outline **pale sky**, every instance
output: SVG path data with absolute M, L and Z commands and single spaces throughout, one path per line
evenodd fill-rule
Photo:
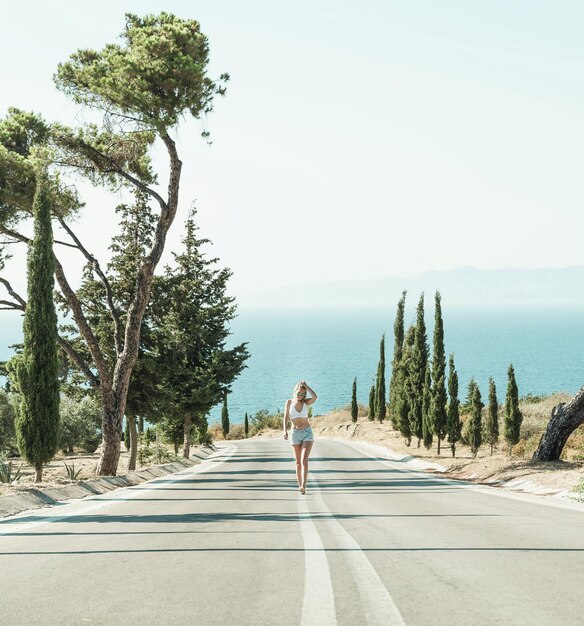
M 54 88 L 51 78 L 59 62 L 80 47 L 100 48 L 120 34 L 126 10 L 142 14 L 164 10 L 199 20 L 211 43 L 210 74 L 231 73 L 227 97 L 218 101 L 207 122 L 214 144 L 209 148 L 200 137 L 201 122 L 184 124 L 179 130 L 180 153 L 184 163 L 180 214 L 171 231 L 169 246 L 177 248 L 183 218 L 193 198 L 197 200 L 201 233 L 215 242 L 211 252 L 235 272 L 230 285 L 235 296 L 295 284 L 408 275 L 457 267 L 561 267 L 584 263 L 580 236 L 584 230 L 584 5 L 578 1 L 500 0 L 419 0 L 346 2 L 339 0 L 283 0 L 117 1 L 24 0 L 0 4 L 0 116 L 11 105 L 41 113 L 49 120 L 75 121 L 79 114 Z M 81 186 L 87 205 L 77 229 L 88 247 L 104 256 L 115 225 L 111 208 L 121 199 Z M 22 263 L 18 258 L 9 269 L 14 284 L 21 285 Z

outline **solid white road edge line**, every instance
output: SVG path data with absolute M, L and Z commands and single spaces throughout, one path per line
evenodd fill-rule
M 456 486 L 459 488 L 486 494 L 492 496 L 499 497 L 552 507 L 584 512 L 584 506 L 582 503 L 574 502 L 573 503 L 547 499 L 550 496 L 540 496 L 529 493 L 520 493 L 508 491 L 494 486 L 484 485 L 468 482 L 463 479 L 459 480 L 454 480 L 435 474 L 430 475 L 418 469 L 411 469 L 401 466 L 399 462 L 388 459 L 380 459 L 375 455 L 366 450 L 362 444 L 370 445 L 381 450 L 386 450 L 385 448 L 364 442 L 351 442 L 336 438 L 325 438 L 333 441 L 344 444 L 360 452 L 366 456 L 375 460 L 382 464 L 392 468 L 410 472 L 414 475 L 429 480 L 437 480 L 442 482 L 446 485 Z
M 0 536 L 10 535 L 37 527 L 45 524 L 57 522 L 72 516 L 82 516 L 90 512 L 124 501 L 135 498 L 143 494 L 140 488 L 142 484 L 120 488 L 112 492 L 86 498 L 80 501 L 80 508 L 75 508 L 57 517 L 40 517 L 35 521 L 28 521 L 20 524 L 16 521 L 19 517 L 6 518 L 0 521 Z M 216 467 L 227 460 L 235 453 L 237 446 L 233 444 L 226 446 L 225 457 L 214 463 L 206 464 L 202 463 L 195 468 L 188 468 L 175 474 L 176 478 L 169 480 L 165 476 L 146 482 L 151 486 L 163 481 L 159 489 L 164 490 L 164 486 L 179 482 L 190 474 L 199 474 Z M 10 525 L 9 529 L 3 530 L 3 525 L 7 521 Z M 99 500 L 105 495 L 110 496 L 107 501 Z M 88 506 L 82 506 L 86 502 L 94 502 Z M 213 460 L 213 454 L 204 461 Z M 78 504 L 74 501 L 69 501 L 68 504 Z M 27 511 L 17 515 L 25 516 Z M 223 448 L 219 452 L 223 452 Z

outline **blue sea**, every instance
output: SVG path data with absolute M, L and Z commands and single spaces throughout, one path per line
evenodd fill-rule
M 367 404 L 370 387 L 374 381 L 379 355 L 379 342 L 382 334 L 386 333 L 386 378 L 388 383 L 393 349 L 393 324 L 395 311 L 385 309 L 305 310 L 241 310 L 232 324 L 231 345 L 247 341 L 251 356 L 244 371 L 234 384 L 228 400 L 231 423 L 242 422 L 245 411 L 252 414 L 259 409 L 280 410 L 299 379 L 306 379 L 319 396 L 313 412 L 320 413 L 350 404 L 353 377 L 357 377 L 359 403 Z M 574 394 L 584 383 L 584 309 L 536 308 L 474 308 L 450 310 L 443 305 L 446 352 L 454 352 L 460 383 L 460 396 L 464 398 L 469 380 L 474 376 L 485 396 L 489 376 L 494 377 L 500 401 L 505 397 L 508 363 L 514 364 L 520 394 L 548 394 L 559 390 Z M 21 340 L 21 317 L 5 312 L 0 318 L 0 360 L 11 355 L 8 345 Z M 433 309 L 428 307 L 426 318 L 430 346 L 432 345 Z M 220 407 L 215 407 L 210 414 L 210 423 L 220 420 Z M 414 311 L 406 311 L 406 326 L 414 320 Z

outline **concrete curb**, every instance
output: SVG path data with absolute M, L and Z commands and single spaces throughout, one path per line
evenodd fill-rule
M 14 515 L 29 510 L 56 505 L 63 500 L 79 499 L 94 495 L 99 495 L 119 488 L 132 486 L 181 471 L 189 467 L 202 463 L 216 449 L 207 447 L 194 449 L 189 460 L 181 459 L 167 464 L 149 467 L 120 476 L 106 476 L 56 487 L 50 487 L 42 490 L 32 489 L 17 494 L 0 497 L 0 518 Z

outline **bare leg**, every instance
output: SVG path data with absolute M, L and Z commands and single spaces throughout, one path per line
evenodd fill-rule
M 308 459 L 313 446 L 313 442 L 304 442 L 301 447 L 301 460 L 302 478 L 301 487 L 305 488 L 307 480 L 308 470 Z
M 302 484 L 301 467 L 301 444 L 296 445 L 292 445 L 295 457 L 296 465 L 295 465 L 297 481 L 300 488 Z

